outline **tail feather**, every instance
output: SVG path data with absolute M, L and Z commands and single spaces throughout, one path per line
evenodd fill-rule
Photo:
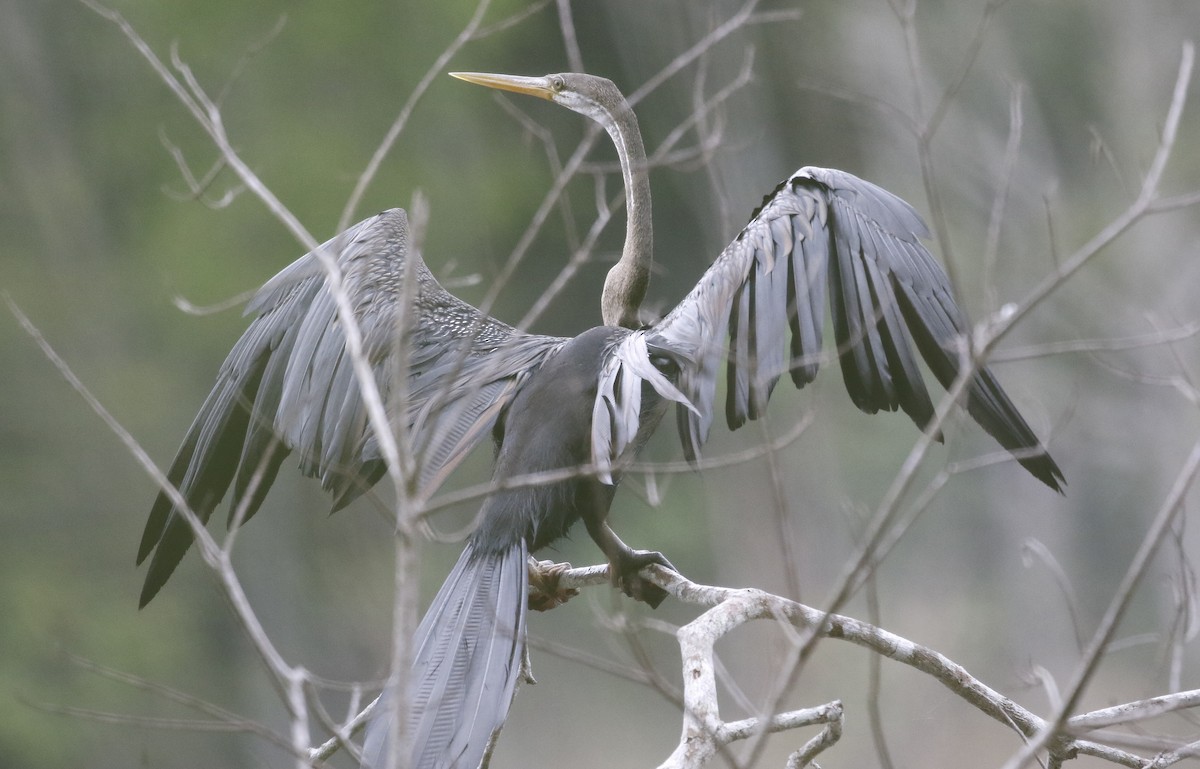
M 503 725 L 512 699 L 524 654 L 527 580 L 525 543 L 521 541 L 501 552 L 481 552 L 469 543 L 423 618 L 414 640 L 413 663 L 409 680 L 408 720 L 412 751 L 411 763 L 397 759 L 393 765 L 415 769 L 474 768 L 479 765 L 493 733 Z M 387 690 L 367 726 L 362 765 L 365 769 L 385 769 L 390 752 L 396 749 L 393 733 L 395 699 Z

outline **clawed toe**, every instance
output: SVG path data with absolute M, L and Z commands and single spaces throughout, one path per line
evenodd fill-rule
M 576 588 L 561 588 L 558 583 L 563 573 L 571 569 L 570 563 L 556 563 L 549 561 L 540 561 L 535 563 L 531 562 L 529 568 L 529 580 L 528 609 L 535 611 L 547 611 L 563 604 L 579 593 Z
M 644 602 L 656 609 L 668 595 L 664 589 L 641 576 L 640 572 L 646 565 L 660 565 L 673 571 L 678 571 L 668 559 L 657 551 L 631 550 L 621 555 L 620 564 L 610 564 L 610 568 L 613 584 L 618 587 L 629 597 Z

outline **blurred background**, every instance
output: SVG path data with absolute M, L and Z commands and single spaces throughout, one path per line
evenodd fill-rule
M 950 261 L 961 301 L 976 321 L 1028 292 L 1133 201 L 1159 139 L 1185 40 L 1200 33 L 1200 6 L 1189 0 L 1134 3 L 1111 0 L 918 1 L 909 32 L 886 2 L 847 0 L 840 3 L 761 3 L 751 18 L 645 96 L 636 107 L 651 154 L 706 100 L 748 74 L 747 81 L 678 140 L 671 161 L 652 172 L 658 267 L 648 300 L 657 313 L 674 305 L 778 181 L 803 164 L 842 168 L 895 191 L 928 217 L 934 189 L 949 236 L 933 250 Z M 1054 495 L 1008 461 L 953 475 L 876 572 L 882 625 L 945 654 L 1029 708 L 1048 713 L 1055 683 L 1064 685 L 1200 430 L 1188 384 L 1200 371 L 1196 337 L 1175 332 L 1170 344 L 1062 353 L 1054 343 L 1152 336 L 1200 322 L 1200 228 L 1194 208 L 1142 220 L 1031 313 L 1005 341 L 995 371 L 1066 473 L 1067 495 Z M 162 467 L 166 466 L 245 321 L 238 308 L 188 314 L 244 296 L 304 251 L 249 192 L 213 207 L 238 185 L 219 171 L 200 201 L 189 194 L 170 147 L 202 178 L 218 156 L 199 128 L 116 26 L 76 1 L 9 0 L 0 6 L 0 287 L 35 323 L 84 382 Z M 62 708 L 170 719 L 205 718 L 155 692 L 97 673 L 97 665 L 207 700 L 272 729 L 285 730 L 285 710 L 198 558 L 191 554 L 158 599 L 139 613 L 134 553 L 156 486 L 7 313 L 0 314 L 0 767 L 288 766 L 286 753 L 250 733 L 157 728 L 56 712 Z M 174 48 L 220 105 L 236 150 L 319 240 L 333 235 L 355 182 L 416 84 L 477 10 L 475 2 L 111 1 L 163 59 Z M 711 457 L 755 446 L 812 417 L 802 436 L 768 460 L 626 484 L 613 508 L 613 526 L 635 547 L 659 549 L 695 581 L 757 587 L 820 604 L 918 434 L 906 417 L 857 413 L 832 366 L 805 392 L 779 387 L 766 420 L 733 434 L 715 428 Z M 586 131 L 582 117 L 532 99 L 510 99 L 437 75 L 352 216 L 428 198 L 425 259 L 467 301 L 478 302 L 500 274 L 563 161 Z M 391 525 L 368 500 L 330 517 L 326 497 L 287 465 L 257 519 L 242 533 L 234 560 L 256 610 L 287 659 L 330 681 L 373 681 L 385 674 L 390 641 Z M 629 640 L 612 629 L 615 615 L 683 624 L 698 612 L 670 601 L 655 613 L 600 588 L 530 622 L 537 686 L 521 690 L 492 766 L 649 766 L 666 758 L 679 736 L 680 712 L 658 692 L 572 659 L 564 651 L 634 666 Z M 675 0 L 553 3 L 494 0 L 481 29 L 443 69 L 543 74 L 582 65 L 631 93 L 740 12 L 742 3 Z M 1138 590 L 1119 637 L 1083 700 L 1088 709 L 1200 685 L 1191 606 L 1195 527 L 1180 525 Z M 1016 736 L 913 671 L 885 662 L 880 703 L 888 749 L 898 764 L 996 766 L 1020 746 Z M 559 272 L 596 217 L 596 180 L 616 155 L 601 141 L 491 310 L 516 324 Z M 821 759 L 823 766 L 879 766 L 866 721 L 868 654 L 826 641 L 785 701 L 793 707 L 845 700 L 847 735 Z M 531 326 L 540 333 L 573 334 L 599 322 L 599 286 L 624 237 L 622 214 L 609 223 L 592 260 Z M 753 704 L 774 681 L 787 640 L 764 622 L 730 636 L 717 648 Z M 1195 80 L 1163 188 L 1168 195 L 1200 190 L 1199 86 Z M 943 468 L 997 451 L 973 423 L 958 417 L 919 475 L 918 491 Z M 637 638 L 669 683 L 679 679 L 674 638 L 647 628 Z M 438 586 L 459 546 L 438 544 L 424 550 L 427 596 Z M 582 530 L 549 558 L 594 564 L 600 556 Z M 950 88 L 923 175 L 918 127 Z M 761 765 L 777 766 L 811 734 L 774 735 Z M 650 452 L 660 461 L 680 458 L 673 430 L 662 430 Z M 460 485 L 487 479 L 486 450 L 461 472 Z M 346 691 L 329 690 L 325 702 L 337 718 L 350 706 Z M 1160 719 L 1153 731 L 1186 731 L 1183 720 Z M 449 530 L 472 511 L 468 507 L 436 522 Z M 742 713 L 736 696 L 725 697 L 726 718 Z M 868 618 L 861 595 L 844 611 Z

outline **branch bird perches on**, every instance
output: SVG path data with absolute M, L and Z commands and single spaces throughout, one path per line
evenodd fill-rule
M 603 78 L 571 73 L 535 78 L 457 72 L 464 80 L 548 99 L 599 122 L 617 146 L 626 190 L 627 228 L 623 254 L 604 282 L 601 326 L 570 339 L 527 334 L 477 310 L 444 290 L 409 245 L 406 215 L 397 208 L 366 219 L 286 268 L 264 285 L 246 308 L 255 318 L 227 358 L 167 475 L 205 523 L 232 485 L 233 510 L 247 519 L 257 511 L 287 454 L 297 452 L 302 473 L 319 479 L 339 510 L 380 479 L 387 467 L 370 427 L 318 253 L 335 254 L 381 397 L 413 439 L 420 493 L 431 492 L 490 431 L 496 447 L 496 480 L 587 466 L 592 470 L 542 485 L 497 490 L 484 500 L 478 528 L 417 629 L 407 702 L 413 751 L 401 765 L 476 767 L 508 711 L 525 647 L 526 555 L 560 538 L 579 519 L 607 558 L 615 585 L 656 607 L 666 593 L 638 574 L 646 564 L 669 564 L 662 554 L 631 549 L 605 522 L 623 466 L 641 449 L 673 401 L 685 455 L 695 461 L 712 425 L 719 368 L 726 363 L 726 421 L 732 430 L 764 413 L 771 390 L 785 372 L 801 388 L 816 376 L 828 294 L 845 384 L 853 402 L 865 412 L 902 409 L 923 429 L 935 413 L 912 345 L 945 388 L 960 372 L 967 319 L 953 298 L 945 273 L 921 243 L 928 230 L 912 208 L 883 189 L 841 171 L 804 167 L 776 187 L 685 298 L 662 319 L 642 328 L 637 320 L 653 257 L 647 160 L 633 112 L 614 84 Z M 966 391 L 967 412 L 1035 477 L 1059 491 L 1064 477 L 987 368 L 977 367 Z M 151 559 L 140 603 L 152 600 L 193 541 L 187 522 L 164 493 L 153 504 L 137 560 Z M 396 759 L 391 733 L 397 696 L 386 690 L 366 732 L 364 765 L 380 769 Z M 407 383 L 394 386 L 401 358 Z

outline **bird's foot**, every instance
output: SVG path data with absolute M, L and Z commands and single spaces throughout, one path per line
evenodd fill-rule
M 635 550 L 627 548 L 618 554 L 617 559 L 609 564 L 612 583 L 630 597 L 642 601 L 655 608 L 667 597 L 668 593 L 661 587 L 642 576 L 639 572 L 646 566 L 654 564 L 662 566 L 673 571 L 678 571 L 664 555 L 656 551 Z
M 579 590 L 572 588 L 560 588 L 558 583 L 562 575 L 572 568 L 569 563 L 556 563 L 552 561 L 531 561 L 529 565 L 529 580 L 528 609 L 536 611 L 547 611 L 563 604 L 578 594 Z

